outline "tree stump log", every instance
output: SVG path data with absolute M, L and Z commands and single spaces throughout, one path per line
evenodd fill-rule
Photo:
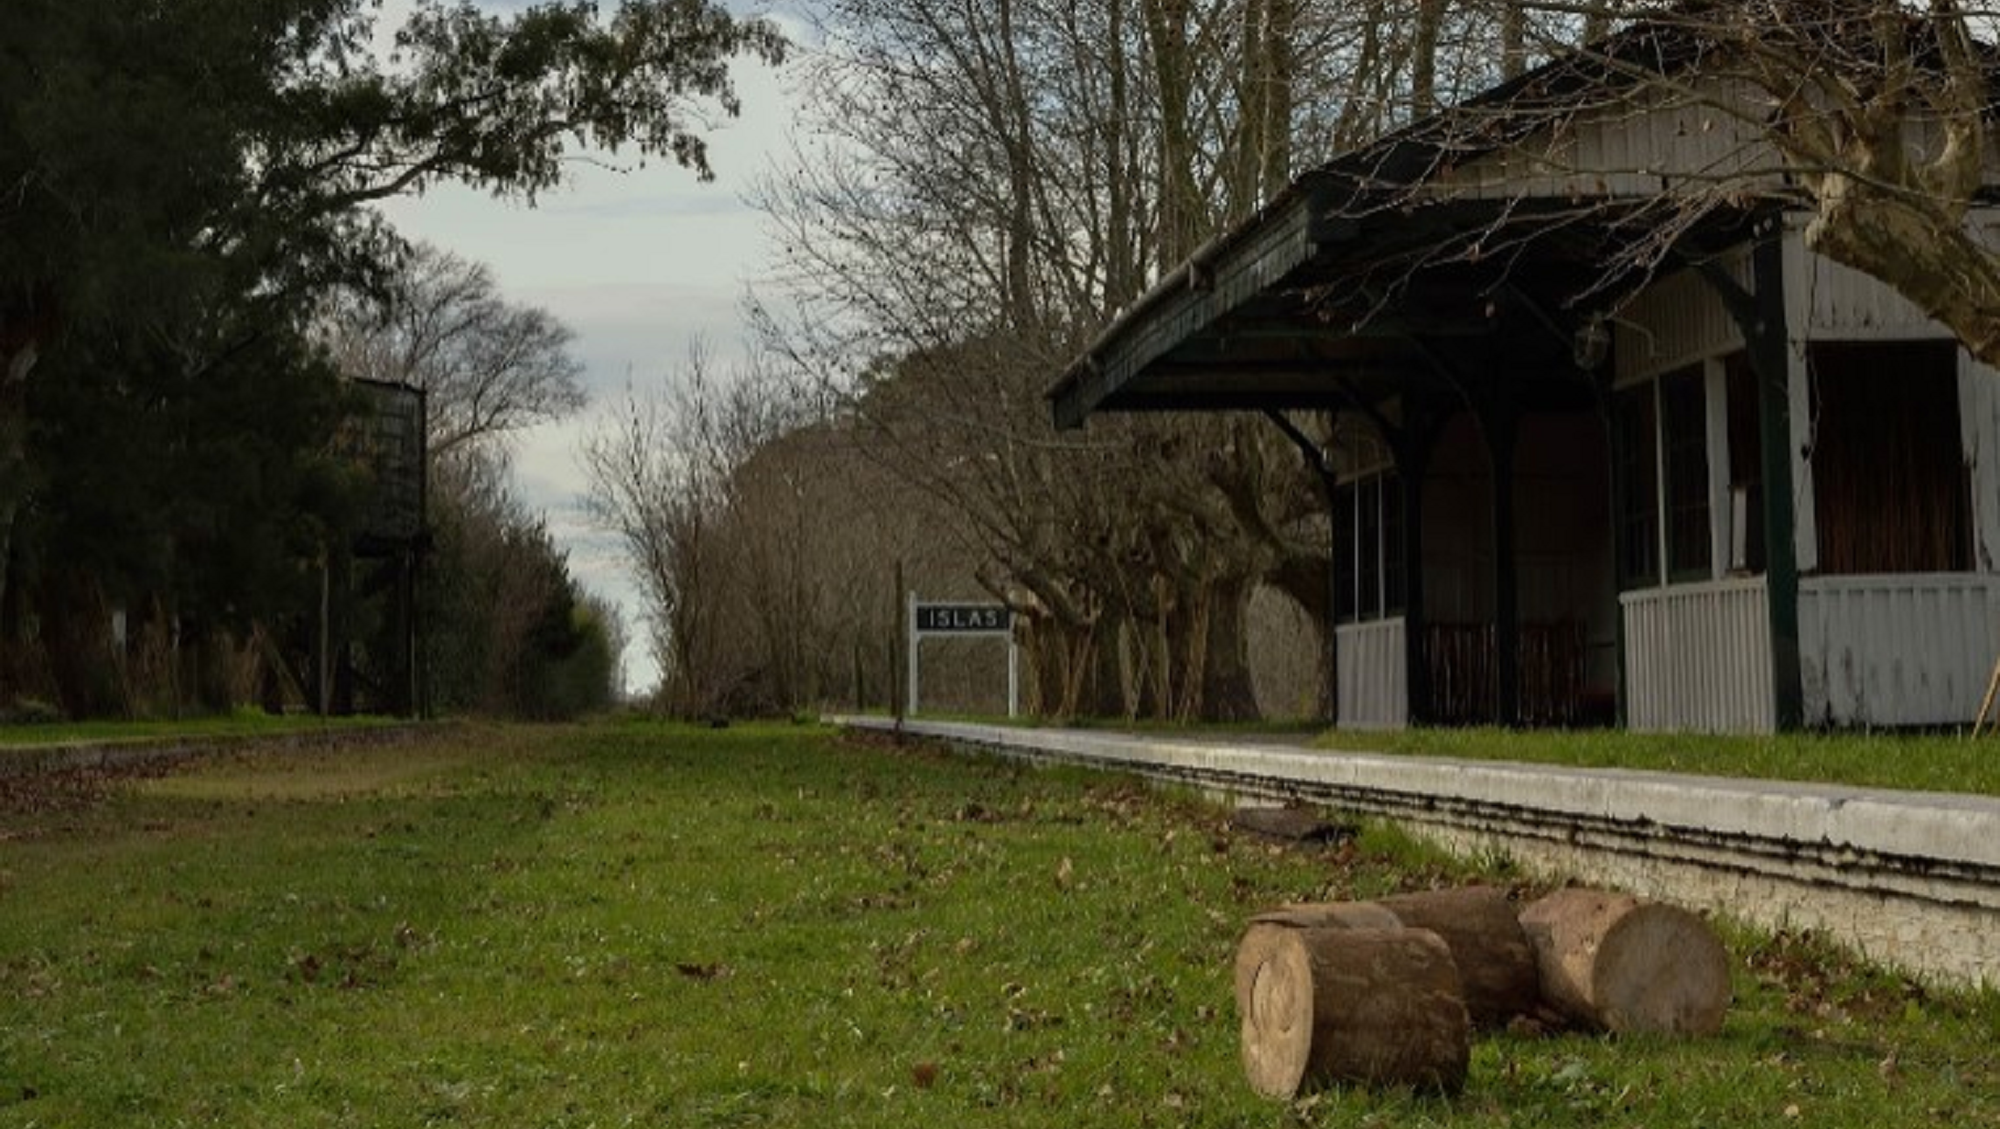
M 1405 924 L 1391 912 L 1378 904 L 1369 902 L 1344 902 L 1340 903 L 1304 903 L 1281 906 L 1258 914 L 1251 918 L 1251 924 L 1269 924 L 1300 928 L 1355 928 L 1396 929 Z
M 1423 930 L 1340 927 L 1320 928 L 1261 922 L 1251 925 L 1238 949 L 1235 973 L 1244 1066 L 1251 1085 L 1261 1094 L 1286 1099 L 1331 1082 L 1455 1091 L 1463 1087 L 1469 1059 L 1469 1026 L 1451 953 L 1436 934 Z
M 1354 828 L 1327 822 L 1311 809 L 1287 805 L 1283 807 L 1249 806 L 1238 808 L 1230 818 L 1233 827 L 1269 838 L 1300 842 L 1326 844 L 1352 839 L 1355 835 Z
M 1376 903 L 1394 915 L 1406 927 L 1433 931 L 1447 944 L 1457 965 L 1469 1017 L 1476 1028 L 1503 1028 L 1516 1017 L 1533 1013 L 1542 1000 L 1536 956 L 1505 890 L 1485 885 L 1385 897 Z
M 1286 925 L 1297 928 L 1409 928 L 1429 930 L 1445 942 L 1456 964 L 1471 1024 L 1479 1028 L 1502 1028 L 1517 1016 L 1534 1013 L 1541 998 L 1536 958 L 1505 891 L 1491 887 L 1470 887 L 1392 896 L 1376 902 L 1312 903 L 1283 906 L 1254 916 L 1251 922 Z
M 1730 999 L 1729 962 L 1721 942 L 1705 921 L 1684 909 L 1614 893 L 1585 889 L 1564 889 L 1527 906 L 1519 921 L 1536 953 L 1544 999 L 1565 1015 L 1590 1027 L 1617 1032 L 1708 1034 L 1719 1030 Z

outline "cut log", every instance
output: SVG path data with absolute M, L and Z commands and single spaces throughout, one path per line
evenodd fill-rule
M 1543 997 L 1559 1011 L 1585 1025 L 1615 1032 L 1706 1034 L 1719 1030 L 1730 999 L 1729 960 L 1716 934 L 1700 917 L 1677 907 L 1598 890 L 1564 889 L 1527 906 L 1519 920 L 1538 959 Z
M 1299 927 L 1265 922 L 1251 925 L 1238 949 L 1235 973 L 1244 1066 L 1251 1086 L 1263 1095 L 1285 1099 L 1332 1082 L 1456 1091 L 1463 1086 L 1469 1059 L 1469 1029 L 1455 966 L 1442 940 L 1427 930 Z
M 1288 805 L 1283 807 L 1249 806 L 1238 808 L 1231 817 L 1232 826 L 1269 838 L 1306 843 L 1327 844 L 1352 839 L 1356 833 L 1354 828 L 1328 822 L 1309 808 Z
M 1397 929 L 1404 924 L 1395 914 L 1373 902 L 1343 902 L 1339 903 L 1304 903 L 1281 906 L 1258 914 L 1251 918 L 1251 924 L 1269 924 L 1301 928 L 1356 928 Z
M 1536 958 L 1504 890 L 1491 887 L 1469 887 L 1393 896 L 1374 902 L 1310 903 L 1282 906 L 1253 917 L 1252 922 L 1307 928 L 1393 928 L 1399 926 L 1429 930 L 1444 940 L 1456 963 L 1471 1023 L 1478 1028 L 1503 1028 L 1516 1017 L 1533 1013 L 1541 1001 Z
M 1476 886 L 1385 897 L 1377 903 L 1396 917 L 1405 927 L 1434 931 L 1449 947 L 1457 964 L 1469 1017 L 1476 1028 L 1488 1029 L 1504 1027 L 1517 1017 L 1533 1013 L 1541 1001 L 1537 959 L 1505 890 L 1493 887 Z

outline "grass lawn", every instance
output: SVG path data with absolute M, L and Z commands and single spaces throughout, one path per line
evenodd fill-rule
M 1217 809 L 1110 777 L 847 744 L 811 726 L 698 730 L 630 723 L 566 729 L 460 729 L 424 745 L 275 758 L 227 757 L 167 776 L 5 793 L 0 811 L 0 1125 L 1039 1126 L 1903 1126 L 2000 1123 L 2000 998 L 1937 993 L 1844 963 L 1805 941 L 1735 936 L 1738 1001 L 1722 1037 L 1688 1044 L 1586 1036 L 1482 1038 L 1462 1097 L 1336 1092 L 1293 1107 L 1256 1098 L 1242 1081 L 1227 968 L 1244 916 L 1280 899 L 1363 897 L 1466 877 L 1388 831 L 1370 831 L 1353 850 L 1302 852 L 1231 835 Z
M 375 717 L 346 717 L 326 718 L 310 715 L 270 715 L 258 710 L 225 715 L 182 720 L 92 721 L 0 725 L 0 757 L 10 748 L 86 742 L 115 742 L 173 738 L 253 737 L 312 732 L 335 728 L 365 728 L 399 723 L 399 719 Z
M 2000 738 L 1948 734 L 1822 733 L 1763 735 L 1645 734 L 1611 730 L 1506 730 L 1491 728 L 1449 729 L 1420 728 L 1393 732 L 1332 732 L 1317 738 L 1320 747 L 1468 758 L 1522 761 L 1586 767 L 1623 768 L 1919 790 L 2000 795 Z

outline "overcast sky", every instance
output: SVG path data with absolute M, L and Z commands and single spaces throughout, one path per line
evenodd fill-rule
M 547 308 L 572 329 L 593 407 L 575 420 L 533 429 L 514 444 L 513 461 L 517 495 L 545 518 L 557 543 L 568 550 L 571 570 L 584 586 L 621 604 L 633 641 L 626 653 L 627 688 L 643 692 L 657 682 L 658 670 L 647 650 L 636 589 L 614 539 L 591 526 L 579 503 L 588 488 L 577 457 L 577 443 L 595 409 L 620 397 L 628 383 L 645 389 L 683 362 L 693 341 L 701 339 L 718 360 L 740 355 L 746 345 L 739 298 L 769 260 L 758 217 L 743 201 L 748 189 L 782 153 L 790 118 L 783 75 L 761 64 L 740 60 L 733 68 L 744 113 L 706 132 L 716 179 L 706 184 L 669 162 L 608 158 L 618 169 L 578 160 L 572 185 L 549 193 L 532 209 L 453 186 L 387 204 L 383 210 L 406 236 L 435 244 L 491 266 L 508 300 Z M 487 0 L 495 10 L 524 8 L 526 3 Z M 783 21 L 789 33 L 798 34 L 798 23 Z

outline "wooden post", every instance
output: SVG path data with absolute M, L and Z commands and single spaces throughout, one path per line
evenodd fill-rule
M 903 670 L 913 656 L 906 654 L 912 625 L 905 621 L 908 610 L 903 561 L 899 559 L 895 562 L 893 611 L 894 637 L 891 643 L 891 688 L 892 710 L 899 734 L 909 707 Z
M 331 653 L 330 634 L 330 554 L 323 545 L 321 556 L 317 685 L 317 705 L 319 715 L 323 718 L 330 714 L 331 698 L 330 657 Z

